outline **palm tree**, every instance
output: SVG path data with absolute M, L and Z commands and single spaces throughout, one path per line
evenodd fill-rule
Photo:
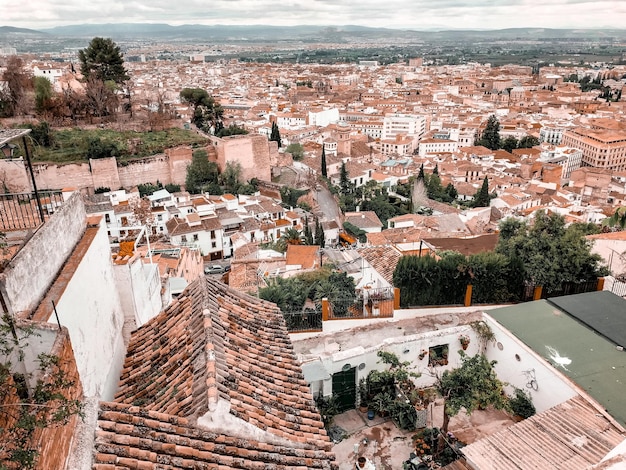
M 291 226 L 290 228 L 286 229 L 281 238 L 283 238 L 288 245 L 298 245 L 303 244 L 304 241 L 301 232 Z

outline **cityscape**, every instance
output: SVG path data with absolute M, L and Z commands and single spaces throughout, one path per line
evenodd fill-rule
M 430 469 L 620 469 L 626 460 L 626 98 L 621 98 L 626 82 L 626 8 L 619 2 L 549 2 L 527 8 L 446 2 L 436 6 L 392 0 L 390 5 L 296 2 L 288 12 L 270 2 L 216 2 L 211 12 L 193 3 L 177 14 L 163 4 L 50 5 L 32 1 L 26 8 L 10 0 L 0 32 L 0 388 L 0 468 L 15 469 Z

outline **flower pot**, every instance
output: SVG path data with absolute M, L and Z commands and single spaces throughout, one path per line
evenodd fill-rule
M 375 411 L 373 410 L 368 410 L 367 415 L 367 416 L 369 420 L 373 420 L 375 417 Z
M 467 350 L 467 349 L 469 345 L 468 343 L 462 343 L 462 348 L 463 350 Z
M 359 405 L 359 411 L 362 413 L 367 413 L 368 411 L 368 405 L 366 404 L 364 405 Z

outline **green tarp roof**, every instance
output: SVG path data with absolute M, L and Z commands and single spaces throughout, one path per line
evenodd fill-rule
M 491 310 L 487 313 L 523 342 L 588 393 L 610 413 L 621 425 L 626 425 L 626 351 L 621 351 L 610 341 L 552 303 L 554 299 L 542 300 Z M 579 312 L 591 305 L 600 297 L 588 294 L 579 294 L 573 299 L 562 298 L 559 302 L 570 310 Z M 626 309 L 626 301 L 618 297 L 619 301 L 604 299 L 604 303 L 597 305 L 604 306 L 603 314 L 610 317 L 613 310 L 609 310 L 608 304 Z M 577 310 L 576 305 L 582 307 Z

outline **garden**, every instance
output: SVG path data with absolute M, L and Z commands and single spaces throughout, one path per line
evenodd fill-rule
M 421 375 L 412 372 L 410 361 L 400 361 L 394 353 L 380 350 L 377 354 L 380 363 L 386 366 L 383 370 L 373 370 L 358 383 L 358 408 L 363 418 L 369 421 L 377 419 L 377 423 L 387 423 L 391 421 L 410 443 L 410 449 L 403 462 L 404 470 L 439 468 L 461 457 L 459 450 L 464 446 L 462 433 L 458 437 L 449 430 L 451 418 L 464 411 L 468 416 L 477 411 L 491 413 L 499 419 L 505 418 L 509 424 L 532 416 L 535 412 L 530 395 L 525 390 L 515 389 L 510 397 L 504 391 L 506 384 L 498 379 L 493 368 L 494 363 L 481 354 L 468 357 L 461 348 L 461 366 L 455 369 L 439 372 L 431 366 L 428 371 L 436 380 L 429 387 L 416 387 L 414 380 Z M 323 411 L 325 424 L 332 428 L 333 419 L 332 410 L 326 407 Z M 348 437 L 334 430 L 330 434 L 340 440 Z M 434 354 L 434 360 L 443 361 L 443 351 Z M 463 335 L 459 339 L 461 345 L 469 339 Z M 438 418 L 434 418 L 434 409 L 438 410 Z M 325 404 L 332 403 L 332 396 Z

